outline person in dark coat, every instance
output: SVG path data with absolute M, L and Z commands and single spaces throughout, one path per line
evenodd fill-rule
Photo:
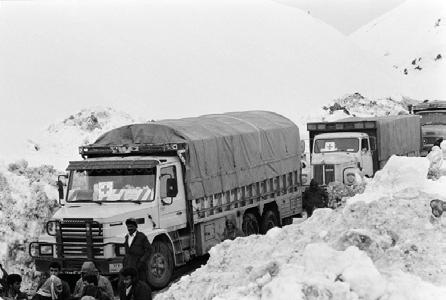
M 122 269 L 120 273 L 123 279 L 123 283 L 121 285 L 119 290 L 119 294 L 120 300 L 152 300 L 151 291 L 149 285 L 142 281 L 138 279 L 138 273 L 136 269 L 131 267 L 127 267 Z
M 148 269 L 147 262 L 151 253 L 152 249 L 151 245 L 144 233 L 137 231 L 137 223 L 135 219 L 129 217 L 125 223 L 127 227 L 128 233 L 125 237 L 125 246 L 126 254 L 123 261 L 123 268 L 132 267 L 136 269 L 138 273 L 138 279 L 148 283 L 147 270 Z
M 303 209 L 307 212 L 307 217 L 311 217 L 312 214 L 315 208 L 320 208 L 327 207 L 328 203 L 328 196 L 325 190 L 322 189 L 314 179 L 312 179 L 309 187 L 305 191 L 302 196 L 303 204 Z
M 2 274 L 2 276 L 0 278 L 0 297 L 5 295 L 3 294 L 6 293 L 7 285 L 7 278 L 8 274 L 6 270 L 3 267 L 1 263 L 0 265 L 0 270 Z
M 101 289 L 98 285 L 98 277 L 96 273 L 94 272 L 89 272 L 91 273 L 87 273 L 84 277 L 85 284 L 82 291 L 81 295 L 81 299 L 85 296 L 89 296 L 93 297 L 97 300 L 113 300 L 113 298 L 111 298 L 105 293 L 103 289 Z
M 20 291 L 21 286 L 22 278 L 19 274 L 9 274 L 7 277 L 6 282 L 7 288 L 6 286 L 6 291 L 4 294 L 3 298 L 9 300 L 9 299 L 18 300 L 23 300 L 28 299 L 28 295 L 27 294 Z
M 113 299 L 114 295 L 112 285 L 108 278 L 104 276 L 99 274 L 99 271 L 95 265 L 93 261 L 86 261 L 82 264 L 81 271 L 81 278 L 76 282 L 73 294 L 73 298 L 78 299 L 82 297 L 82 293 L 84 288 L 87 283 L 85 280 L 85 276 L 88 274 L 93 273 L 97 276 L 98 287 L 109 297 L 107 298 Z

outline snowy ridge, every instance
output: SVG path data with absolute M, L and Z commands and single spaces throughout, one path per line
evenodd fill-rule
M 95 107 L 91 108 L 83 109 L 77 113 L 69 116 L 63 120 L 48 126 L 47 129 L 39 134 L 35 138 L 27 140 L 26 153 L 21 153 L 31 165 L 48 164 L 54 165 L 57 169 L 62 170 L 66 167 L 68 161 L 73 160 L 80 159 L 78 152 L 78 147 L 87 144 L 92 143 L 103 133 L 117 127 L 133 123 L 142 123 L 143 121 L 135 118 L 126 113 L 110 108 Z
M 384 169 L 370 184 L 374 187 L 353 198 L 345 208 L 337 210 L 318 209 L 311 218 L 301 223 L 273 229 L 264 236 L 252 236 L 224 242 L 211 249 L 210 258 L 207 264 L 174 284 L 166 291 L 156 296 L 155 300 L 170 299 L 212 299 L 216 300 L 255 299 L 383 299 L 400 300 L 445 299 L 446 287 L 446 247 L 444 243 L 446 236 L 446 218 L 432 219 L 428 201 L 434 198 L 446 199 L 444 188 L 446 177 L 434 183 L 426 179 L 428 163 L 425 158 L 392 157 Z
M 408 0 L 392 10 L 354 32 L 350 37 L 360 48 L 373 53 L 378 57 L 383 58 L 402 78 L 406 95 L 420 99 L 446 99 L 446 89 L 441 81 L 446 75 L 446 2 L 441 0 L 429 0 L 425 1 L 413 0 Z

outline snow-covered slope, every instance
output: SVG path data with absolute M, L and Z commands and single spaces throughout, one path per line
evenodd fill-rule
M 347 38 L 331 27 L 298 9 L 268 0 L 197 0 L 191 1 L 169 0 L 97 1 L 3 1 L 0 13 L 0 56 L 2 67 L 0 71 L 0 101 L 8 101 L 0 113 L 0 127 L 11 129 L 22 136 L 29 130 L 45 126 L 55 116 L 66 115 L 92 104 L 108 106 L 134 114 L 141 114 L 147 119 L 163 119 L 229 111 L 262 109 L 275 111 L 294 119 L 319 109 L 332 99 L 348 93 L 358 92 L 370 98 L 394 96 L 400 93 L 398 81 L 389 70 L 377 60 L 365 54 Z
M 409 0 L 382 16 L 359 29 L 351 35 L 351 39 L 362 49 L 369 51 L 382 58 L 403 78 L 406 95 L 420 99 L 446 99 L 446 86 L 443 81 L 446 76 L 446 2 L 442 0 Z
M 211 249 L 208 263 L 190 275 L 185 276 L 166 291 L 156 296 L 155 300 L 170 299 L 232 300 L 245 299 L 277 300 L 282 299 L 304 300 L 309 299 L 355 300 L 360 299 L 416 300 L 435 299 L 446 299 L 446 216 L 437 219 L 431 216 L 429 201 L 435 198 L 446 200 L 446 176 L 435 182 L 426 179 L 429 162 L 424 158 L 392 157 L 383 170 L 378 173 L 363 193 L 350 199 L 347 206 L 339 210 L 317 209 L 311 218 L 301 223 L 273 229 L 264 236 L 257 235 L 225 241 Z
M 29 164 L 33 166 L 37 166 L 43 164 L 48 164 L 53 166 L 60 170 L 64 170 L 70 160 L 80 159 L 78 147 L 84 145 L 94 142 L 97 137 L 108 130 L 121 126 L 133 123 L 139 123 L 147 121 L 133 117 L 124 112 L 115 110 L 108 107 L 94 107 L 84 109 L 74 114 L 69 115 L 62 120 L 52 124 L 29 139 L 23 139 L 19 145 L 12 153 L 3 156 L 4 162 L 10 162 L 21 159 L 26 159 Z

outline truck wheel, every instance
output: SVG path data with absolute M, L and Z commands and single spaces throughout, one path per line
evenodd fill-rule
M 259 234 L 259 224 L 257 218 L 255 214 L 250 212 L 246 212 L 248 213 L 245 213 L 243 218 L 242 229 L 245 235 L 247 236 L 253 234 Z
M 272 210 L 268 210 L 264 212 L 261 223 L 261 231 L 262 233 L 266 233 L 271 228 L 280 226 L 279 219 L 276 212 Z
M 173 273 L 174 264 L 172 252 L 168 246 L 163 242 L 158 240 L 153 242 L 152 247 L 152 252 L 149 259 L 148 264 L 148 280 L 151 286 L 156 289 L 162 289 L 170 283 Z

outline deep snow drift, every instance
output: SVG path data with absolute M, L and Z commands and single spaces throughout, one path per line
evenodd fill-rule
M 271 230 L 264 236 L 257 235 L 224 242 L 211 249 L 210 258 L 207 264 L 174 284 L 166 291 L 156 296 L 155 300 L 170 299 L 211 299 L 215 300 L 244 299 L 375 299 L 404 300 L 446 299 L 446 215 L 438 219 L 431 217 L 429 202 L 435 198 L 446 200 L 446 176 L 435 182 L 427 179 L 428 162 L 426 158 L 392 157 L 382 171 L 378 172 L 363 194 L 350 198 L 346 207 L 337 210 L 323 209 L 316 210 L 313 216 L 301 223 Z

